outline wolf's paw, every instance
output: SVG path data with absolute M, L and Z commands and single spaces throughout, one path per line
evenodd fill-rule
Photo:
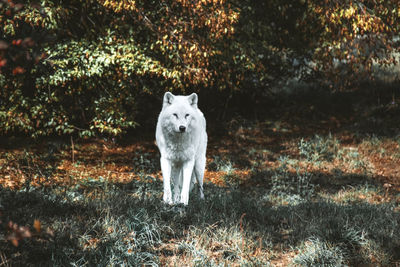
M 180 202 L 180 195 L 179 194 L 175 194 L 174 196 L 173 203 L 175 204 L 179 204 Z
M 189 198 L 185 196 L 181 196 L 179 203 L 180 204 L 182 204 L 186 206 L 188 205 Z
M 164 200 L 164 204 L 172 206 L 173 205 L 174 205 L 173 201 L 171 200 Z
M 203 189 L 201 186 L 199 190 L 200 196 L 198 197 L 202 200 L 204 200 L 204 196 Z
M 171 192 L 167 193 L 169 192 L 165 193 L 164 192 L 163 199 L 164 203 L 170 205 L 174 204 L 173 203 L 172 199 Z

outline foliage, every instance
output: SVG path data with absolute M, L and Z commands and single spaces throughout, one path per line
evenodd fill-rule
M 361 79 L 365 79 L 369 78 L 373 64 L 385 65 L 386 66 L 396 62 L 394 51 L 398 51 L 398 33 L 400 29 L 399 23 L 400 15 L 400 10 L 396 1 L 349 1 L 345 0 L 341 1 L 312 1 L 307 1 L 308 11 L 316 14 L 313 18 L 316 22 L 313 36 L 317 37 L 312 40 L 314 49 L 312 56 L 316 64 L 312 66 L 331 82 L 330 87 L 336 86 L 336 89 L 341 89 L 350 86 Z M 307 19 L 303 23 L 308 23 L 311 21 Z
M 140 117 L 144 117 L 139 107 L 148 106 L 168 89 L 181 93 L 192 91 L 202 92 L 206 96 L 220 96 L 214 105 L 224 107 L 232 95 L 245 96 L 257 104 L 267 96 L 267 89 L 291 78 L 310 79 L 328 84 L 334 90 L 346 88 L 357 78 L 370 75 L 373 64 L 389 65 L 393 63 L 400 18 L 397 1 L 349 0 L 331 1 L 299 0 L 295 1 L 203 0 L 190 1 L 184 0 L 153 1 L 77 0 L 67 2 L 58 0 L 40 1 L 1 0 L 0 23 L 2 28 L 0 46 L 0 128 L 2 134 L 21 132 L 33 136 L 78 134 L 82 136 L 92 136 L 97 134 L 118 135 L 137 125 Z
M 19 4 L 17 9 L 13 3 L 2 3 L 4 16 L 0 22 L 5 28 L 4 34 L 7 39 L 20 43 L 19 36 L 25 34 L 25 27 L 35 36 L 44 31 L 44 41 L 40 43 L 33 41 L 34 46 L 40 48 L 42 55 L 32 66 L 15 67 L 11 73 L 4 68 L 1 80 L 4 87 L 2 96 L 1 125 L 4 132 L 23 131 L 34 136 L 53 134 L 69 134 L 77 132 L 85 136 L 102 133 L 117 135 L 127 129 L 135 126 L 135 108 L 139 97 L 144 94 L 152 94 L 161 95 L 162 90 L 183 90 L 201 84 L 215 84 L 210 74 L 218 71 L 206 67 L 214 65 L 208 59 L 221 52 L 215 50 L 214 45 L 232 34 L 233 29 L 232 25 L 237 19 L 237 13 L 225 6 L 225 2 L 197 2 L 196 6 L 184 1 L 175 1 L 160 3 L 137 2 L 89 1 L 75 1 L 68 5 L 58 1 L 45 1 L 41 6 L 30 4 Z M 4 42 L 5 54 L 12 58 L 14 54 L 23 52 L 8 49 L 8 43 Z

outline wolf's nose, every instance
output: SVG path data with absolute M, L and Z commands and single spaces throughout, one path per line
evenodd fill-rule
M 180 126 L 179 128 L 180 132 L 185 132 L 186 128 L 185 126 Z

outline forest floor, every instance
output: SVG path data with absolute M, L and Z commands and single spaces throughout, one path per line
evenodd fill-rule
M 360 99 L 356 94 L 348 93 L 339 95 L 315 95 L 281 99 L 266 109 L 268 114 L 257 120 L 248 120 L 236 115 L 224 123 L 210 122 L 208 126 L 209 139 L 205 180 L 205 201 L 198 200 L 197 192 L 192 193 L 189 207 L 165 206 L 162 202 L 162 178 L 159 165 L 159 155 L 152 133 L 134 135 L 118 139 L 49 139 L 32 141 L 20 138 L 8 138 L 0 148 L 0 266 L 31 265 L 95 265 L 243 266 L 285 266 L 289 265 L 310 266 L 400 266 L 400 100 L 392 96 Z

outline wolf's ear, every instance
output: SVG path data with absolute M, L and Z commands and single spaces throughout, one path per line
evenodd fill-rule
M 196 93 L 192 93 L 192 94 L 188 96 L 188 100 L 191 105 L 195 107 L 197 107 L 198 99 L 198 95 Z
M 172 104 L 173 101 L 175 96 L 171 93 L 170 92 L 166 92 L 164 95 L 163 102 L 163 106 L 166 106 Z

